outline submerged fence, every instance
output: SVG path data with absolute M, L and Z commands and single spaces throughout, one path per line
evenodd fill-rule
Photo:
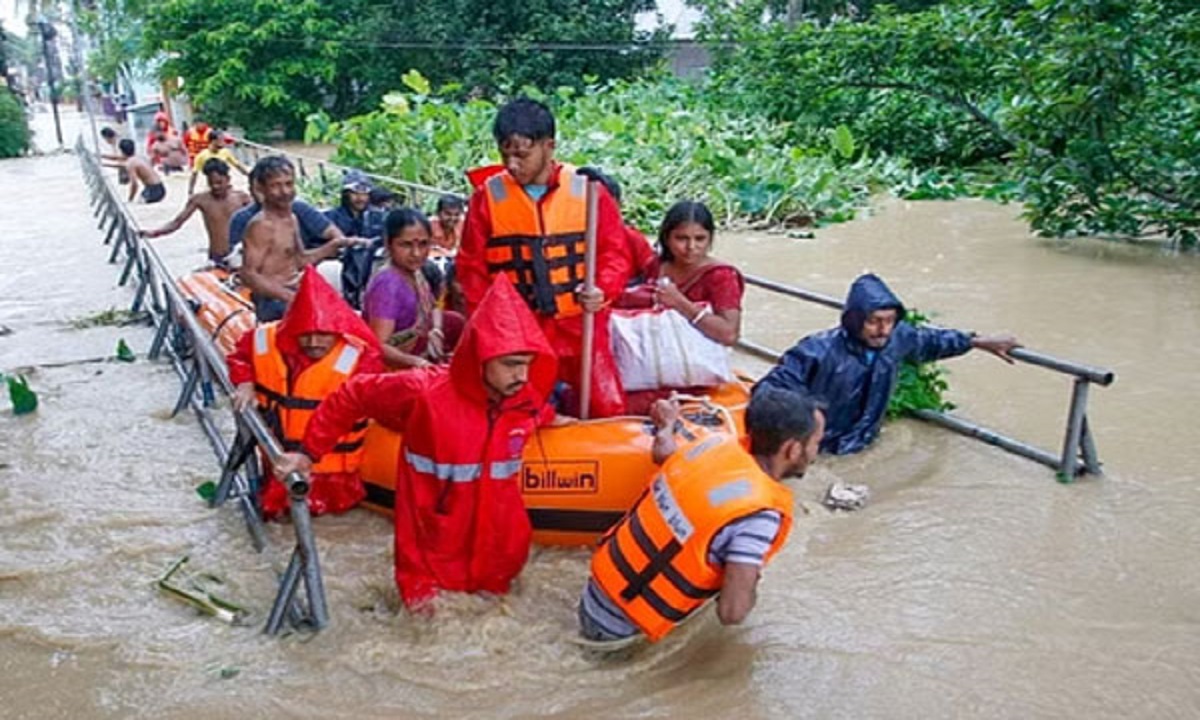
M 1108 386 L 1116 379 L 1113 371 L 1058 358 L 1020 346 L 1009 353 L 1013 359 L 1074 377 L 1061 453 L 1056 454 L 1002 434 L 963 418 L 932 410 L 915 410 L 914 415 L 918 418 L 1054 468 L 1060 480 L 1068 482 L 1082 473 L 1100 474 L 1101 465 L 1087 418 L 1087 407 L 1090 385 Z M 746 283 L 786 296 L 840 310 L 844 304 L 837 298 L 805 290 L 757 276 L 746 275 Z M 774 362 L 779 360 L 781 353 L 751 341 L 742 340 L 738 344 L 739 348 L 759 358 Z
M 178 291 L 174 277 L 153 246 L 140 237 L 138 225 L 105 177 L 96 157 L 80 141 L 76 147 L 91 196 L 92 209 L 111 249 L 110 264 L 125 259 L 118 284 L 136 283 L 132 311 L 148 313 L 156 330 L 148 355 L 151 360 L 166 357 L 182 380 L 182 390 L 176 402 L 174 414 L 191 407 L 224 468 L 212 505 L 219 505 L 232 498 L 239 505 L 256 551 L 265 551 L 267 542 L 254 492 L 261 477 L 254 448 L 261 448 L 269 460 L 274 460 L 284 451 L 255 408 L 234 412 L 238 432 L 230 447 L 218 428 L 213 413 L 217 391 L 228 397 L 233 393 L 224 358 L 194 317 L 194 310 Z M 310 487 L 305 479 L 294 472 L 283 480 L 289 491 L 291 516 L 296 542 L 264 630 L 270 634 L 279 633 L 286 619 L 295 627 L 322 629 L 330 621 L 306 496 Z M 302 604 L 296 593 L 303 583 L 307 602 Z

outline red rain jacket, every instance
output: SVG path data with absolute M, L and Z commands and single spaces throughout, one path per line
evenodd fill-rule
M 297 377 L 316 362 L 300 351 L 297 339 L 299 335 L 314 332 L 328 332 L 359 339 L 365 345 L 354 374 L 383 372 L 384 368 L 378 339 L 361 318 L 312 266 L 306 266 L 294 299 L 281 321 L 276 336 L 276 349 L 282 355 L 290 376 Z M 358 504 L 365 494 L 359 473 L 314 473 L 307 502 L 312 513 L 343 512 Z M 248 331 L 240 338 L 234 352 L 227 359 L 230 379 L 235 385 L 255 381 L 254 358 L 254 331 Z M 266 517 L 277 517 L 287 509 L 289 500 L 285 486 L 271 475 L 262 490 L 260 500 Z
M 462 234 L 462 240 L 455 264 L 456 276 L 461 285 L 469 313 L 473 311 L 491 282 L 486 262 L 486 242 L 493 232 L 485 188 L 477 184 L 470 199 Z M 599 195 L 596 264 L 596 285 L 609 301 L 619 297 L 626 286 L 632 271 L 626 237 L 626 229 L 619 209 L 610 194 L 602 189 Z M 625 414 L 625 397 L 611 351 L 608 330 L 609 313 L 603 311 L 596 314 L 592 375 L 591 418 Z M 564 318 L 538 315 L 537 320 L 559 360 L 559 378 L 577 391 L 581 373 L 582 315 Z M 466 176 L 472 181 L 482 183 L 494 175 L 505 171 L 501 166 L 487 166 L 468 171 Z M 547 193 L 538 204 L 557 191 L 561 165 L 554 163 Z
M 305 452 L 319 458 L 361 417 L 368 417 L 403 434 L 395 487 L 395 577 L 403 601 L 412 608 L 428 601 L 440 590 L 505 593 L 527 559 L 532 529 L 520 495 L 519 476 L 523 447 L 537 426 L 554 418 L 546 400 L 553 387 L 556 365 L 554 355 L 530 311 L 506 277 L 499 276 L 466 326 L 450 365 L 353 378 L 322 403 L 309 423 L 304 442 Z M 486 360 L 515 353 L 535 353 L 527 384 L 512 397 L 489 400 L 483 375 Z

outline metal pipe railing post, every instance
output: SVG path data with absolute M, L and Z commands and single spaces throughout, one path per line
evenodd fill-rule
M 1091 433 L 1088 419 L 1085 413 L 1082 421 L 1081 438 L 1081 449 L 1086 472 L 1095 475 L 1101 474 L 1102 468 L 1096 449 L 1094 439 Z
M 1064 482 L 1071 482 L 1077 474 L 1080 442 L 1085 420 L 1089 381 L 1082 377 L 1077 377 L 1073 385 L 1072 394 L 1059 469 L 1059 481 Z
M 268 617 L 264 632 L 269 635 L 277 635 L 281 629 L 284 618 L 292 607 L 298 581 L 300 577 L 300 559 L 297 554 L 293 554 L 285 571 L 280 579 L 279 590 Z

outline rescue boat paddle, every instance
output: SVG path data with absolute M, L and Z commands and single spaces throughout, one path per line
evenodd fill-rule
M 585 257 L 585 272 L 583 290 L 590 293 L 595 287 L 596 243 L 598 220 L 598 180 L 588 180 L 586 184 Z M 585 310 L 582 321 L 581 375 L 579 385 L 580 419 L 588 420 L 591 395 L 591 383 L 595 329 L 595 314 Z

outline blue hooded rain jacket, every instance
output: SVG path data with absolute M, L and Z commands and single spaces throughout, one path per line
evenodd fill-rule
M 786 352 L 779 362 L 755 387 L 770 386 L 796 391 L 804 391 L 826 404 L 826 429 L 821 444 L 821 451 L 836 454 L 848 454 L 860 451 L 872 442 L 878 434 L 902 364 L 906 359 L 921 363 L 962 355 L 971 349 L 971 335 L 957 330 L 917 328 L 906 322 L 898 322 L 885 346 L 874 352 L 873 360 L 859 337 L 867 315 L 876 310 L 895 307 L 903 318 L 904 306 L 882 280 L 874 274 L 865 274 L 853 281 L 846 300 L 840 326 L 804 337 Z

